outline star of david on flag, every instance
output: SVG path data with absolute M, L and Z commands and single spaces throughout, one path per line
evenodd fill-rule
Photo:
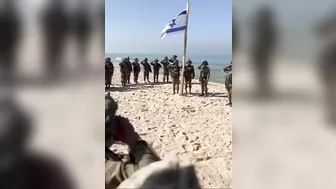
M 187 8 L 180 13 L 166 25 L 164 29 L 162 30 L 161 35 L 161 39 L 162 39 L 166 36 L 170 34 L 172 34 L 178 32 L 184 31 L 186 29 L 187 19 Z

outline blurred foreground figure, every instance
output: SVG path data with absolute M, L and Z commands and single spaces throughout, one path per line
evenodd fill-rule
M 318 29 L 318 33 L 324 42 L 322 51 L 321 51 L 319 59 L 320 71 L 320 76 L 321 76 L 324 89 L 325 101 L 326 110 L 327 114 L 327 119 L 332 125 L 336 126 L 336 98 L 335 100 L 336 94 L 336 34 L 336 14 L 333 14 L 322 23 Z
M 141 139 L 134 129 L 130 122 L 125 118 L 115 115 L 116 111 L 118 107 L 116 103 L 110 95 L 109 92 L 105 97 L 105 189 L 114 189 L 118 187 L 120 183 L 129 178 L 133 173 L 142 168 L 154 162 L 161 160 L 160 158 L 147 142 Z M 125 161 L 119 156 L 113 152 L 109 148 L 115 141 L 119 141 L 124 143 L 129 146 L 130 149 L 128 157 Z
M 88 50 L 88 46 L 91 34 L 91 29 L 92 27 L 89 14 L 89 9 L 87 5 L 87 1 L 81 2 L 83 1 L 80 1 L 78 6 L 73 17 L 74 18 L 73 27 L 73 33 L 77 43 L 77 48 L 79 53 L 78 56 L 80 58 L 78 61 L 80 64 L 78 69 L 83 70 L 87 69 L 88 64 L 87 60 L 87 55 L 86 51 Z
M 12 189 L 18 189 L 22 188 L 29 189 L 72 189 L 74 188 L 70 182 L 67 174 L 56 161 L 51 158 L 37 152 L 28 151 L 29 138 L 32 131 L 31 121 L 27 114 L 17 105 L 13 99 L 9 98 L 2 98 L 0 101 L 0 159 L 0 184 L 1 188 Z
M 21 21 L 18 12 L 16 8 L 16 0 L 2 0 L 0 7 L 0 81 L 7 81 L 15 75 L 16 63 L 15 57 L 16 55 L 19 40 L 21 36 Z
M 237 27 L 234 21 L 232 24 L 232 52 L 235 53 L 237 48 L 238 48 L 238 32 Z
M 251 55 L 253 67 L 256 74 L 257 84 L 257 95 L 262 98 L 265 97 L 270 97 L 272 90 L 270 73 L 272 64 L 272 59 L 274 50 L 276 43 L 276 30 L 273 10 L 268 6 L 264 6 L 258 12 L 254 21 L 254 45 L 252 46 Z
M 115 115 L 117 110 L 118 106 L 108 92 L 105 96 L 105 176 L 105 189 L 126 188 L 136 188 L 140 189 L 155 188 L 164 188 L 168 189 L 183 188 L 187 188 L 200 189 L 194 166 L 190 164 L 182 164 L 177 159 L 169 160 L 162 160 L 147 142 L 141 139 L 128 119 Z M 120 156 L 111 151 L 109 148 L 116 140 L 124 143 L 129 146 L 130 150 L 128 156 L 125 160 Z
M 66 5 L 65 0 L 52 0 L 49 4 L 41 18 L 43 34 L 44 34 L 45 48 L 45 60 L 47 75 L 52 78 L 59 75 L 64 65 L 63 60 L 64 54 L 63 50 L 66 44 L 65 43 L 69 33 L 70 29 L 70 21 L 66 9 Z

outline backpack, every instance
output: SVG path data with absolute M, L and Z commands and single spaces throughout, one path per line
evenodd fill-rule
M 180 70 L 179 66 L 175 66 L 171 68 L 171 75 L 172 77 L 176 77 L 180 76 Z

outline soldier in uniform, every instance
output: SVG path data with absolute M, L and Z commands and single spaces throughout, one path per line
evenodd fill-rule
M 0 71 L 1 77 L 6 76 L 7 78 L 0 78 L 1 82 L 2 81 L 15 77 L 16 62 L 15 57 L 16 50 L 19 44 L 19 41 L 22 35 L 21 29 L 22 25 L 21 19 L 17 9 L 15 5 L 17 1 L 13 0 L 2 1 L 1 7 L 0 22 Z
M 149 65 L 148 60 L 146 57 L 141 63 L 143 66 L 144 70 L 143 74 L 144 72 L 144 81 L 145 83 L 147 78 L 147 82 L 150 83 L 149 78 L 149 73 L 150 73 L 152 72 L 150 64 Z
M 127 57 L 126 59 L 126 63 L 128 67 L 127 72 L 127 78 L 126 76 L 127 80 L 126 83 L 129 84 L 130 84 L 130 81 L 132 69 L 132 63 L 130 61 L 130 57 Z
M 172 65 L 174 62 L 177 62 L 177 65 L 179 65 L 179 61 L 177 60 L 177 56 L 175 55 L 174 54 L 173 58 L 169 59 L 169 61 Z
M 225 82 L 226 89 L 228 93 L 229 102 L 228 105 L 232 105 L 232 61 L 231 64 L 222 70 L 226 73 L 227 73 L 226 77 Z
M 126 58 L 123 58 L 122 62 L 119 64 L 120 68 L 121 78 L 121 82 L 122 86 L 126 86 L 127 76 L 128 70 L 128 66 L 126 62 L 127 61 Z
M 133 67 L 133 71 L 134 81 L 136 83 L 138 83 L 138 77 L 141 70 L 140 63 L 139 65 L 138 58 L 133 59 L 136 61 L 132 63 Z
M 197 68 L 202 71 L 200 73 L 200 77 L 199 79 L 201 84 L 202 94 L 199 96 L 207 96 L 208 94 L 208 90 L 207 86 L 210 76 L 210 68 L 208 67 L 208 63 L 207 61 L 203 61 L 201 65 Z
M 167 55 L 166 57 L 165 55 L 164 60 L 161 61 L 161 63 L 163 67 L 163 80 L 164 84 L 166 81 L 168 84 L 169 80 L 169 68 L 168 70 L 169 61 Z
M 336 17 L 336 13 L 329 15 L 321 21 L 318 26 L 318 35 L 321 39 L 323 47 L 319 55 L 319 75 L 321 79 L 321 83 L 324 97 L 324 105 L 326 112 L 326 118 L 328 123 L 332 126 L 336 127 L 336 102 L 335 98 L 336 94 L 336 42 L 335 33 Z
M 169 68 L 173 83 L 173 94 L 179 93 L 179 89 L 180 75 L 180 68 L 182 68 L 178 65 L 178 61 L 174 61 L 176 62 L 170 64 L 168 67 Z
M 105 86 L 106 88 L 110 88 L 110 87 L 112 83 L 112 79 L 114 72 L 114 67 L 112 61 L 111 63 L 111 58 L 106 58 L 105 61 Z
M 192 82 L 192 78 L 193 80 L 195 76 L 195 72 L 194 67 L 192 64 L 191 66 L 192 62 L 190 59 L 186 62 L 186 64 L 184 70 L 184 74 L 183 74 L 185 81 L 185 90 L 187 94 L 187 88 L 189 88 L 189 94 L 191 94 Z
M 158 59 L 155 59 L 152 63 L 151 61 L 151 65 L 153 66 L 154 75 L 153 76 L 154 82 L 158 82 L 159 71 L 161 67 L 161 66 L 158 61 Z
M 160 161 L 161 159 L 149 144 L 145 141 L 140 138 L 138 133 L 135 132 L 134 128 L 128 119 L 124 118 L 120 116 L 114 116 L 118 106 L 111 96 L 108 93 L 105 97 L 105 189 L 115 189 L 125 180 L 131 177 L 134 173 L 152 163 Z M 127 160 L 123 160 L 116 154 L 109 149 L 115 141 L 119 141 L 125 143 L 130 149 Z

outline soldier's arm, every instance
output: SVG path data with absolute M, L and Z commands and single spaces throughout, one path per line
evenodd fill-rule
M 138 141 L 137 143 L 132 146 L 129 153 L 130 157 L 130 161 L 125 162 L 121 161 L 115 161 L 109 160 L 105 161 L 105 188 L 109 189 L 116 188 L 122 182 L 128 178 L 134 173 L 138 170 L 154 162 L 158 161 L 162 160 L 161 159 L 157 154 L 150 146 L 147 142 L 143 141 Z
M 192 78 L 196 77 L 195 76 L 195 70 L 193 66 L 191 66 L 192 72 Z

